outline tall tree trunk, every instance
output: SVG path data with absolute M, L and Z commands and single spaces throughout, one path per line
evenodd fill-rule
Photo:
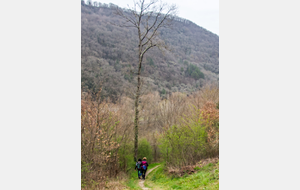
M 135 134 L 134 151 L 134 160 L 137 161 L 138 147 L 138 129 L 139 125 L 138 121 L 139 115 L 138 105 L 139 93 L 140 81 L 139 83 L 140 79 L 140 76 L 138 76 L 138 82 L 136 95 L 135 104 L 135 117 L 134 124 L 135 130 Z
M 137 78 L 138 80 L 137 88 L 135 102 L 135 118 L 134 122 L 135 132 L 134 152 L 134 160 L 137 161 L 138 147 L 138 138 L 139 118 L 139 113 L 138 106 L 139 104 L 140 88 L 141 83 L 140 78 L 141 71 L 142 59 L 143 59 L 141 45 L 141 41 L 140 39 L 139 48 L 139 65 Z M 140 32 L 139 33 L 140 35 Z
M 166 46 L 157 39 L 158 35 L 157 31 L 162 27 L 170 26 L 170 22 L 174 17 L 177 9 L 175 5 L 168 6 L 167 4 L 160 2 L 160 4 L 156 1 L 145 2 L 145 0 L 139 0 L 135 3 L 135 7 L 130 16 L 124 13 L 122 9 L 116 8 L 114 13 L 122 17 L 125 21 L 118 26 L 125 27 L 135 27 L 138 31 L 138 38 L 139 42 L 138 49 L 139 49 L 138 56 L 139 64 L 138 73 L 137 77 L 138 81 L 135 100 L 135 107 L 134 132 L 135 136 L 134 149 L 134 158 L 137 162 L 138 148 L 138 141 L 139 119 L 139 112 L 138 108 L 141 84 L 140 78 L 143 56 L 149 49 L 153 47 L 166 48 Z
M 140 26 L 140 19 L 139 22 L 138 26 L 139 42 L 139 65 L 138 74 L 137 76 L 138 82 L 136 90 L 135 103 L 135 110 L 134 127 L 134 161 L 137 162 L 138 147 L 138 143 L 139 139 L 138 140 L 139 134 L 139 108 L 138 110 L 139 104 L 140 93 L 141 81 L 141 72 L 143 57 L 142 48 L 142 42 Z

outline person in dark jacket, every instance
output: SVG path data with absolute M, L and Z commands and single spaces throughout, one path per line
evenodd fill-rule
M 148 158 L 144 157 L 142 163 L 142 179 L 145 180 L 145 177 L 148 166 L 148 164 L 146 160 Z
M 141 179 L 142 171 L 142 160 L 140 159 L 139 158 L 137 163 L 136 161 L 135 172 L 137 168 L 138 171 L 138 178 Z

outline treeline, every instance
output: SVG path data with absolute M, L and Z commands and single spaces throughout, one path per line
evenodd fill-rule
M 195 92 L 191 95 L 187 96 L 186 94 L 178 92 L 170 95 L 167 100 L 161 100 L 160 96 L 157 92 L 143 95 L 140 100 L 140 120 L 138 157 L 147 157 L 150 164 L 153 162 L 165 161 L 168 166 L 173 166 L 178 167 L 196 163 L 201 159 L 218 156 L 219 152 L 219 139 L 218 135 L 219 129 L 219 89 L 217 85 L 207 85 L 200 91 Z M 81 120 L 81 164 L 82 170 L 81 175 L 82 187 L 87 189 L 92 186 L 100 188 L 104 187 L 108 179 L 126 175 L 131 170 L 135 168 L 133 144 L 134 135 L 133 124 L 134 117 L 133 100 L 127 97 L 123 97 L 115 104 L 108 101 L 101 101 L 99 93 L 93 97 L 87 93 L 83 93 L 82 99 Z
M 118 6 L 112 3 L 110 3 L 108 4 L 95 1 L 94 2 L 91 0 L 81 0 L 81 5 L 85 6 L 85 5 L 87 6 L 103 8 L 108 8 L 112 9 L 115 8 L 119 8 L 123 10 L 125 12 L 131 12 L 131 10 L 130 9 L 118 7 Z M 194 23 L 186 19 L 176 16 L 175 15 L 174 20 L 177 21 L 182 22 L 186 24 L 189 24 Z

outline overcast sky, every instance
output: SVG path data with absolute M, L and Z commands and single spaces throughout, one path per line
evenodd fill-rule
M 163 0 L 163 2 L 165 2 L 169 4 L 176 4 L 178 8 L 178 16 L 186 19 L 191 21 L 204 28 L 218 35 L 219 35 L 219 0 Z M 133 5 L 133 0 L 92 0 L 98 2 L 105 3 L 107 4 L 112 3 L 119 6 L 119 7 L 126 8 L 128 4 L 131 8 Z

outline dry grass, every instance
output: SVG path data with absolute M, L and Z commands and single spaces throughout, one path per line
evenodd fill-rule
M 126 180 L 122 179 L 108 179 L 110 180 L 100 182 L 100 183 L 94 185 L 90 185 L 87 187 L 81 189 L 84 190 L 103 190 L 107 189 L 116 190 L 121 190 L 128 189 L 128 187 L 124 184 L 126 184 Z

